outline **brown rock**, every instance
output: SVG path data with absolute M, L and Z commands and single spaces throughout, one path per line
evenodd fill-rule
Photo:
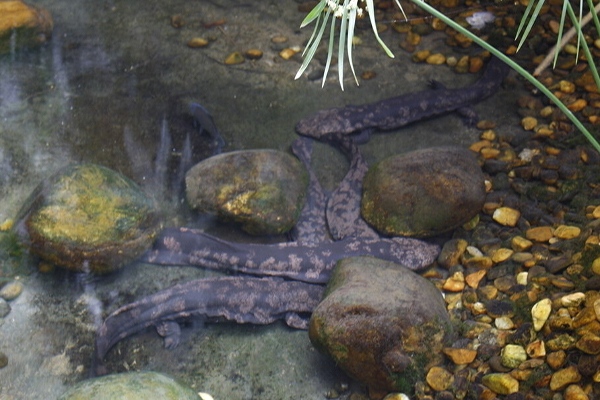
M 590 333 L 586 333 L 580 338 L 575 345 L 578 349 L 588 354 L 600 354 L 600 337 Z
M 387 235 L 397 235 L 419 237 L 430 236 L 451 230 L 472 219 L 481 209 L 485 199 L 484 176 L 471 152 L 465 149 L 454 147 L 438 147 L 418 150 L 385 159 L 371 168 L 364 179 L 361 209 L 363 218 L 381 232 Z
M 443 352 L 451 359 L 454 364 L 459 365 L 469 364 L 474 361 L 477 355 L 477 351 L 476 350 L 457 348 L 444 348 Z
M 460 257 L 463 255 L 469 243 L 463 239 L 451 239 L 445 243 L 438 257 L 438 262 L 441 266 L 445 268 L 449 268 L 455 265 L 459 264 Z
M 441 367 L 434 367 L 429 370 L 426 377 L 426 381 L 433 390 L 438 391 L 442 391 L 447 389 L 454 383 L 454 378 L 452 374 L 445 369 Z
M 581 387 L 573 384 L 574 385 L 569 385 L 565 391 L 564 395 L 564 399 L 567 400 L 589 400 L 589 396 L 585 393 Z
M 539 242 L 546 242 L 554 236 L 552 228 L 548 226 L 542 226 L 529 229 L 525 232 L 527 239 L 532 240 Z
M 506 226 L 515 226 L 517 222 L 520 217 L 520 213 L 519 211 L 509 207 L 500 207 L 495 210 L 492 216 L 493 219 L 500 224 Z
M 581 376 L 576 367 L 574 366 L 570 366 L 555 372 L 551 377 L 549 386 L 551 390 L 556 391 L 564 389 L 569 384 L 578 382 L 581 380 Z
M 519 382 L 514 378 L 508 374 L 500 373 L 494 373 L 483 376 L 482 383 L 495 393 L 502 395 L 506 395 L 518 392 L 519 388 Z
M 546 361 L 550 367 L 551 369 L 556 370 L 563 366 L 566 360 L 566 355 L 565 351 L 561 350 L 555 352 L 549 353 L 547 357 L 546 356 Z
M 424 377 L 426 364 L 440 362 L 439 356 L 443 347 L 444 336 L 452 333 L 449 318 L 441 295 L 437 288 L 426 279 L 399 265 L 369 257 L 353 257 L 341 260 L 336 266 L 323 299 L 311 316 L 309 327 L 309 339 L 319 351 L 331 357 L 341 369 L 371 389 L 393 391 Z

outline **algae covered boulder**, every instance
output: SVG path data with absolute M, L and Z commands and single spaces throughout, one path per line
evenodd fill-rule
M 0 1 L 0 54 L 8 53 L 14 51 L 27 47 L 34 47 L 42 44 L 49 40 L 51 36 L 53 28 L 53 21 L 49 12 L 40 6 L 29 5 L 21 1 Z
M 58 400 L 113 400 L 117 399 L 122 400 L 199 400 L 198 394 L 188 386 L 181 383 L 166 375 L 154 372 L 131 372 L 129 373 L 115 374 L 83 381 L 79 383 L 60 396 Z
M 161 229 L 160 214 L 153 199 L 144 193 L 139 186 L 122 175 L 110 169 L 94 164 L 69 165 L 39 185 L 26 202 L 19 214 L 16 225 L 17 233 L 36 255 L 59 266 L 80 272 L 103 273 L 111 272 L 142 254 L 151 244 Z
M 364 180 L 361 212 L 364 219 L 382 234 L 394 236 L 425 237 L 442 233 L 455 228 L 473 218 L 481 209 L 485 200 L 484 176 L 474 156 L 469 150 L 456 147 L 438 147 L 418 150 L 384 159 L 369 170 Z
M 296 223 L 302 208 L 308 184 L 308 173 L 299 161 L 289 154 L 275 150 L 243 150 L 217 155 L 204 160 L 190 169 L 186 175 L 186 197 L 190 206 L 202 212 L 214 213 L 223 221 L 239 223 L 246 232 L 256 235 L 266 235 L 279 234 L 289 231 Z
M 427 367 L 438 362 L 446 340 L 451 338 L 452 332 L 449 319 L 441 293 L 431 282 L 400 265 L 370 257 L 352 257 L 339 261 L 333 272 L 322 301 L 313 312 L 309 325 L 309 337 L 314 346 L 321 352 L 331 357 L 340 368 L 353 378 L 367 385 L 371 391 L 397 391 L 410 392 L 415 382 L 421 380 Z

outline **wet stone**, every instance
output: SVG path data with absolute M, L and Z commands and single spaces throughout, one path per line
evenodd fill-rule
M 462 256 L 466 249 L 468 244 L 466 240 L 460 239 L 451 239 L 445 243 L 438 257 L 438 262 L 442 267 L 449 268 L 455 265 L 459 264 L 460 257 Z
M 273 150 L 245 150 L 221 154 L 204 160 L 190 169 L 186 175 L 186 197 L 190 206 L 202 212 L 214 213 L 223 221 L 239 223 L 246 232 L 256 235 L 269 235 L 285 233 L 295 225 L 300 215 L 308 184 L 308 174 L 300 162 L 294 157 L 284 152 Z
M 600 354 L 600 338 L 596 335 L 590 333 L 586 333 L 579 339 L 575 345 L 578 349 L 585 353 L 590 354 Z
M 10 301 L 15 299 L 23 292 L 23 284 L 19 281 L 12 281 L 4 285 L 0 290 L 0 298 L 5 299 L 3 300 Z
M 590 398 L 589 397 L 581 387 L 577 385 L 573 384 L 574 385 L 570 385 L 565 389 L 564 398 L 566 400 L 587 400 Z
M 477 351 L 476 350 L 457 348 L 446 348 L 442 351 L 452 360 L 452 362 L 457 365 L 461 365 L 468 364 L 474 361 L 477 355 Z
M 0 1 L 0 54 L 4 54 L 18 49 L 29 47 L 36 47 L 48 41 L 52 35 L 53 27 L 53 21 L 49 12 L 45 9 L 39 6 L 28 5 L 21 1 Z
M 323 298 L 311 316 L 309 327 L 309 339 L 319 351 L 331 357 L 342 370 L 355 379 L 365 384 L 372 390 L 399 390 L 407 384 L 412 387 L 416 380 L 422 380 L 425 376 L 424 368 L 427 364 L 440 362 L 445 335 L 452 335 L 443 298 L 437 288 L 426 279 L 399 265 L 369 257 L 353 257 L 341 260 L 336 266 Z
M 438 391 L 442 391 L 447 389 L 453 384 L 454 378 L 450 372 L 444 368 L 440 367 L 434 367 L 429 370 L 426 377 L 426 381 L 433 390 Z
M 465 149 L 453 147 L 440 147 L 417 150 L 385 159 L 374 166 L 369 170 L 364 180 L 361 212 L 363 217 L 380 232 L 386 235 L 397 235 L 419 237 L 425 237 L 448 231 L 472 219 L 481 209 L 485 200 L 484 176 L 471 152 Z
M 550 299 L 543 299 L 535 304 L 532 308 L 531 312 L 535 331 L 540 331 L 548 319 L 549 316 L 552 309 L 552 304 Z
M 482 383 L 496 394 L 507 395 L 513 393 L 518 392 L 519 388 L 519 382 L 508 374 L 500 373 L 494 373 L 486 375 L 482 378 Z
M 8 364 L 8 357 L 4 352 L 0 351 L 0 369 L 6 367 Z
M 79 272 L 108 273 L 131 261 L 146 251 L 162 228 L 159 212 L 153 199 L 146 195 L 139 186 L 120 174 L 107 168 L 93 164 L 82 164 L 65 167 L 37 187 L 19 213 L 16 229 L 21 238 L 36 255 L 56 265 Z
M 516 368 L 523 362 L 527 359 L 527 354 L 525 350 L 522 346 L 509 344 L 503 348 L 502 353 L 501 351 L 502 365 L 510 369 Z
M 569 384 L 578 382 L 581 380 L 581 376 L 576 367 L 574 366 L 570 366 L 555 372 L 552 376 L 550 380 L 549 386 L 551 390 L 556 391 L 564 389 Z
M 125 399 L 152 399 L 173 400 L 198 400 L 199 396 L 194 390 L 170 377 L 160 373 L 154 372 L 133 372 L 129 373 L 114 374 L 87 380 L 80 382 L 64 393 L 58 400 L 102 400 Z

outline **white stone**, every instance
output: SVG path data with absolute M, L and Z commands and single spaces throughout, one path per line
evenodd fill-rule
M 534 327 L 535 331 L 540 331 L 544 325 L 548 318 L 551 312 L 552 307 L 552 303 L 550 299 L 546 298 L 546 299 L 541 300 L 534 305 L 531 310 Z
M 585 294 L 581 292 L 576 292 L 563 296 L 561 299 L 561 304 L 565 307 L 576 307 L 582 304 L 585 299 Z
M 527 285 L 528 274 L 529 273 L 525 271 L 519 273 L 516 278 L 517 284 L 522 285 Z

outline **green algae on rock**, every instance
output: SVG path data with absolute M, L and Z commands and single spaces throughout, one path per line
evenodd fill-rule
M 154 372 L 131 372 L 127 373 L 115 374 L 83 381 L 77 384 L 62 395 L 58 400 L 112 400 L 116 399 L 123 400 L 198 400 L 199 396 L 194 390 L 170 377 L 160 373 Z
M 0 1 L 0 54 L 8 53 L 26 47 L 34 47 L 42 44 L 49 40 L 53 29 L 53 21 L 49 12 L 41 7 L 37 6 L 28 5 L 21 1 Z
M 23 241 L 28 244 L 32 252 L 42 258 L 59 266 L 80 272 L 103 273 L 111 272 L 142 254 L 151 244 L 162 227 L 160 220 L 160 214 L 153 199 L 144 193 L 138 185 L 113 170 L 93 164 L 70 165 L 62 169 L 46 181 L 41 183 L 31 195 L 20 212 L 16 226 L 17 232 Z
M 473 155 L 469 150 L 456 147 L 438 147 L 418 150 L 385 159 L 369 169 L 364 181 L 361 211 L 363 218 L 382 234 L 395 236 L 426 237 L 449 231 L 468 221 L 478 214 L 485 201 L 484 176 Z
M 443 298 L 438 290 L 431 282 L 400 265 L 370 257 L 353 257 L 340 260 L 335 268 L 322 300 L 311 316 L 309 327 L 309 339 L 319 351 L 331 357 L 339 367 L 355 379 L 367 385 L 371 391 L 411 391 L 416 381 L 422 380 L 428 367 L 440 361 L 444 342 L 453 335 Z
M 285 233 L 295 225 L 302 209 L 308 184 L 308 173 L 296 158 L 284 152 L 273 150 L 244 150 L 217 155 L 204 160 L 190 169 L 186 175 L 186 197 L 189 204 L 202 212 L 216 213 L 221 220 L 239 223 L 246 232 L 255 235 L 268 235 Z

